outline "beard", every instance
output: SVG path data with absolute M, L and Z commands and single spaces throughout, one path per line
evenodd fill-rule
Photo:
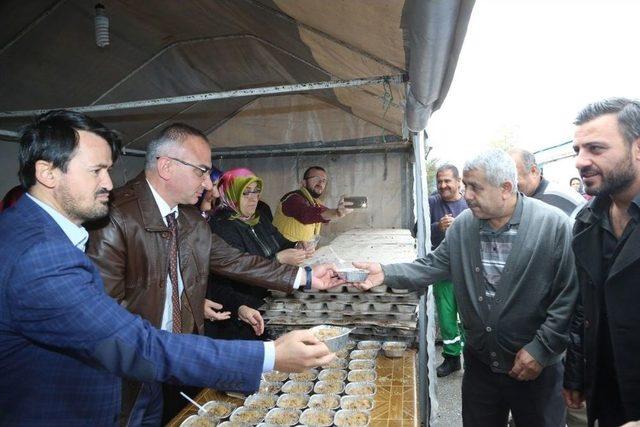
M 584 168 L 580 170 L 581 175 L 583 175 L 595 172 L 601 174 L 601 179 L 602 181 L 599 187 L 586 185 L 584 191 L 591 196 L 602 195 L 614 195 L 626 189 L 636 180 L 637 174 L 631 162 L 631 152 L 622 164 L 617 165 L 617 167 L 605 173 L 604 173 L 598 168 L 592 166 Z
M 109 211 L 108 202 L 102 202 L 96 199 L 97 197 L 103 194 L 109 194 L 109 191 L 104 188 L 94 193 L 92 201 L 88 203 L 73 195 L 67 185 L 60 185 L 58 193 L 58 197 L 61 202 L 67 216 L 78 220 L 83 223 L 85 222 L 102 218 L 108 215 Z
M 322 194 L 322 189 L 320 192 L 316 192 L 313 188 L 306 187 L 306 188 L 310 194 L 313 198 L 319 198 Z

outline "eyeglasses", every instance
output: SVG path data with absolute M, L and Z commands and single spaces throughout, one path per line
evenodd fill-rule
M 178 162 L 186 166 L 193 168 L 195 172 L 198 177 L 203 177 L 211 172 L 212 169 L 209 167 L 210 168 L 195 165 L 177 158 L 176 158 L 169 156 L 159 156 L 155 158 L 158 159 L 161 157 L 166 157 L 170 159 Z
M 312 180 L 316 179 L 319 183 L 327 183 L 328 181 L 328 179 L 327 178 L 323 178 L 320 176 L 310 176 L 312 177 L 303 178 L 306 180 Z
M 256 188 L 253 190 L 247 190 L 243 191 L 242 195 L 246 197 L 249 197 L 253 195 L 257 197 L 258 196 L 261 194 L 261 190 L 260 188 Z

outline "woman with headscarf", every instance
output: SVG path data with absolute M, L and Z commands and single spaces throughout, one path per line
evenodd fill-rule
M 215 167 L 211 168 L 210 176 L 213 186 L 211 190 L 205 190 L 196 205 L 201 212 L 203 217 L 208 220 L 218 206 L 220 194 L 218 188 L 219 181 L 223 173 L 223 172 Z
M 205 190 L 195 205 L 201 212 L 204 219 L 208 221 L 219 204 L 219 199 L 220 195 L 218 189 L 218 184 L 223 172 L 215 167 L 212 167 L 210 174 L 210 178 L 213 185 L 211 190 Z M 205 298 L 204 305 L 204 316 L 206 320 L 212 321 L 220 321 L 229 319 L 231 313 L 221 304 L 213 300 Z
M 283 237 L 270 221 L 262 219 L 257 208 L 260 195 L 263 188 L 263 181 L 248 169 L 244 168 L 230 169 L 222 175 L 218 187 L 220 194 L 220 204 L 209 221 L 212 232 L 216 233 L 230 245 L 244 252 L 272 259 L 276 258 L 279 262 L 298 266 L 305 258 L 307 254 L 303 249 L 295 249 L 294 244 Z M 260 339 L 264 328 L 264 321 L 257 310 L 264 302 L 264 298 L 269 294 L 266 289 L 249 285 L 219 276 L 213 275 L 209 283 L 207 294 L 208 299 L 221 302 L 225 308 L 238 316 L 244 323 L 248 323 L 251 327 L 232 319 L 220 322 L 207 322 L 205 333 L 210 337 L 226 339 Z

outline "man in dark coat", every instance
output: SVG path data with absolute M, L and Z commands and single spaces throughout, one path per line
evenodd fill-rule
M 569 408 L 578 408 L 586 398 L 590 427 L 598 420 L 599 427 L 618 426 L 626 422 L 640 419 L 640 311 L 637 306 L 640 296 L 640 230 L 637 226 L 640 221 L 640 102 L 619 98 L 598 102 L 590 105 L 580 112 L 575 122 L 577 126 L 574 139 L 574 149 L 577 154 L 576 164 L 588 194 L 596 196 L 576 217 L 573 246 L 580 285 L 581 303 L 576 311 L 572 325 L 571 343 L 567 353 L 563 395 Z

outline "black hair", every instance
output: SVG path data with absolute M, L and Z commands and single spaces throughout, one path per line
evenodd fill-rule
M 303 175 L 303 179 L 306 180 L 310 177 L 308 175 L 311 170 L 320 170 L 326 173 L 326 171 L 323 167 L 319 166 L 314 166 L 307 168 Z
M 120 138 L 116 132 L 107 128 L 99 122 L 81 113 L 65 110 L 53 110 L 35 117 L 34 122 L 22 129 L 20 140 L 19 159 L 19 179 L 22 186 L 28 190 L 36 183 L 35 172 L 35 163 L 40 160 L 51 162 L 54 167 L 66 173 L 69 162 L 73 156 L 79 141 L 78 131 L 81 130 L 93 133 L 105 139 L 111 148 L 112 159 L 115 163 L 120 152 L 121 144 Z
M 630 146 L 636 139 L 640 138 L 640 101 L 623 98 L 610 98 L 590 104 L 580 111 L 575 119 L 574 124 L 579 126 L 585 123 L 607 114 L 615 114 L 617 117 L 619 129 L 625 140 Z
M 460 178 L 458 168 L 452 164 L 444 164 L 439 167 L 438 168 L 436 172 L 436 176 L 442 172 L 447 171 L 447 170 L 451 171 L 454 179 L 458 179 Z

